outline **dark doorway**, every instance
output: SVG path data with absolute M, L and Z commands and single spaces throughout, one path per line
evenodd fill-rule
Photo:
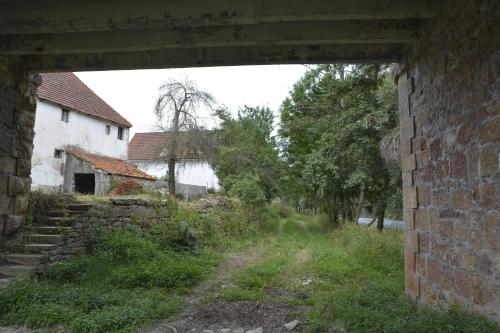
M 75 182 L 75 192 L 83 194 L 94 194 L 95 192 L 95 175 L 93 174 L 80 174 L 76 173 L 74 176 Z

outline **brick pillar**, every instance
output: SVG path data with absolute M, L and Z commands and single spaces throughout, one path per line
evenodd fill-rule
M 500 53 L 500 3 L 494 0 L 451 1 L 445 13 L 420 33 L 418 41 L 405 63 L 400 65 L 398 77 L 401 124 L 401 160 L 403 176 L 404 212 L 406 227 L 405 266 L 405 283 L 407 294 L 418 302 L 440 306 L 458 305 L 468 311 L 485 315 L 500 323 Z
M 14 234 L 22 223 L 27 212 L 28 198 L 31 182 L 30 178 L 32 149 L 33 145 L 35 112 L 36 105 L 35 94 L 36 80 L 38 76 L 23 72 L 12 66 L 7 66 L 5 61 L 0 60 L 0 239 Z

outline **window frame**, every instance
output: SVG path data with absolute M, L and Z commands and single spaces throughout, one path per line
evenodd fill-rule
M 63 157 L 64 151 L 63 149 L 59 149 L 55 148 L 54 151 L 53 157 L 56 159 L 62 159 Z
M 111 131 L 111 125 L 106 124 L 105 127 L 105 133 L 106 135 L 110 135 Z
M 117 137 L 118 140 L 123 140 L 124 134 L 124 127 L 118 126 Z
M 65 108 L 61 109 L 62 113 L 61 111 L 61 121 L 64 122 L 69 123 L 69 115 L 70 111 L 67 109 L 63 109 Z

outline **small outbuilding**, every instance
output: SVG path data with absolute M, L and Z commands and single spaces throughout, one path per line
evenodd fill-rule
M 155 178 L 139 170 L 136 166 L 119 159 L 76 151 L 67 153 L 64 174 L 64 192 L 73 193 L 104 195 L 110 191 L 113 184 L 132 180 L 146 187 L 154 182 Z

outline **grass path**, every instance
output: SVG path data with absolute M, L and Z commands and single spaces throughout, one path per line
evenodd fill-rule
M 283 324 L 295 319 L 301 322 L 295 331 L 308 332 L 437 332 L 454 332 L 489 333 L 500 332 L 498 327 L 483 319 L 466 315 L 458 310 L 442 312 L 413 304 L 404 295 L 403 235 L 396 231 L 377 232 L 362 226 L 345 226 L 330 232 L 322 228 L 316 217 L 295 214 L 285 218 L 274 218 L 259 231 L 238 241 L 223 237 L 217 240 L 224 243 L 194 251 L 175 251 L 164 244 L 165 235 L 170 235 L 170 229 L 160 229 L 145 236 L 137 233 L 117 232 L 101 236 L 89 252 L 70 259 L 51 268 L 40 283 L 30 280 L 19 281 L 0 293 L 0 325 L 19 325 L 32 328 L 31 332 L 57 332 L 53 328 L 62 327 L 62 333 L 131 333 L 138 332 L 159 333 L 186 332 L 201 333 L 207 328 L 219 333 L 221 328 L 247 330 L 262 327 L 266 333 L 288 332 Z
M 244 248 L 240 251 L 227 253 L 223 262 L 209 280 L 202 283 L 186 298 L 188 305 L 177 319 L 169 323 L 177 326 L 180 332 L 186 332 L 192 329 L 201 332 L 205 329 L 264 327 L 266 332 L 285 332 L 283 324 L 293 319 L 301 321 L 296 331 L 316 332 L 494 332 L 499 330 L 485 320 L 467 316 L 459 312 L 439 312 L 426 307 L 417 306 L 404 297 L 402 242 L 402 233 L 388 230 L 382 234 L 360 226 L 350 226 L 331 232 L 324 231 L 315 217 L 296 215 L 277 221 L 274 230 L 255 244 Z

